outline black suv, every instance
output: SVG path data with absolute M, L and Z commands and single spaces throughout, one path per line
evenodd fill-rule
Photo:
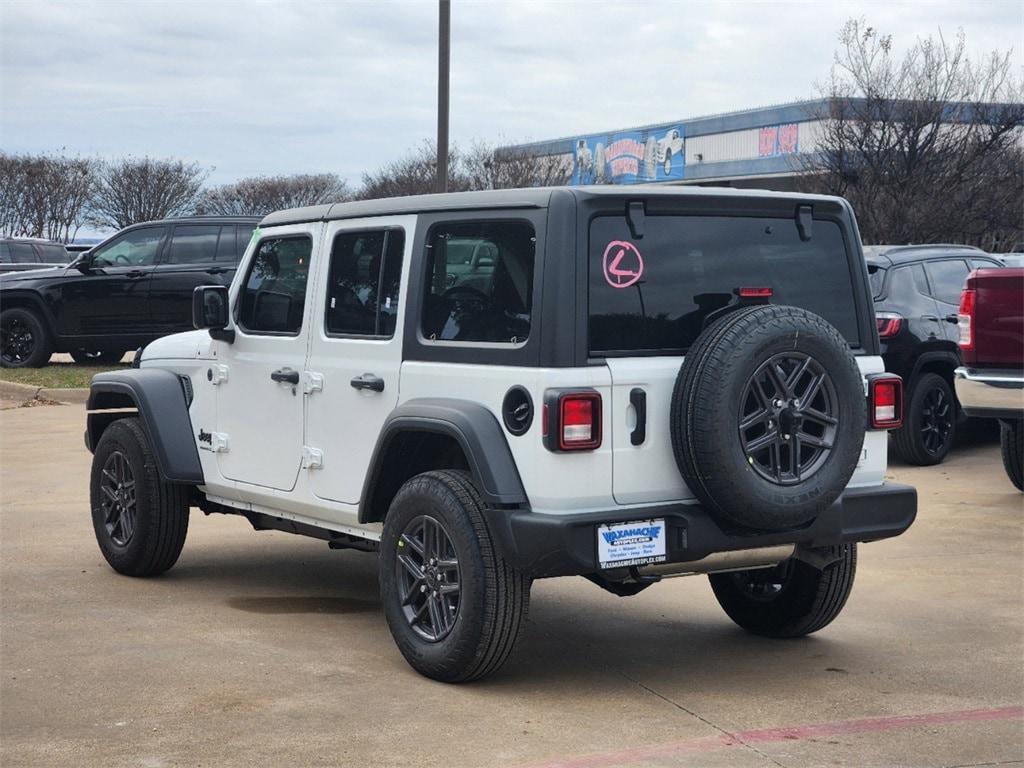
M 903 427 L 892 432 L 894 447 L 901 458 L 911 464 L 928 465 L 941 463 L 952 447 L 958 423 L 963 419 L 953 388 L 953 371 L 961 364 L 956 319 L 962 288 L 969 272 L 977 268 L 1003 266 L 995 257 L 973 247 L 953 245 L 929 245 L 897 246 L 864 246 L 876 311 L 876 318 L 886 370 L 901 375 L 907 388 L 905 417 Z
M 229 284 L 259 219 L 255 217 L 193 217 L 142 223 L 130 226 L 78 257 L 70 266 L 0 275 L 0 362 L 5 367 L 38 367 L 46 364 L 53 352 L 70 352 L 76 361 L 115 362 L 128 351 L 164 335 L 192 328 L 192 298 L 195 287 L 215 283 Z
M 0 273 L 20 271 L 35 270 L 48 267 L 66 265 L 72 257 L 62 244 L 40 239 L 30 238 L 1 238 L 0 243 Z

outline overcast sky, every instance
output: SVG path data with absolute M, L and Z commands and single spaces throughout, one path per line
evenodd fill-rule
M 61 2 L 0 0 L 0 149 L 10 152 L 55 151 L 109 157 L 128 154 L 183 158 L 211 168 L 210 184 L 247 176 L 299 172 L 335 172 L 357 184 L 362 171 L 378 166 L 435 133 L 437 3 L 432 0 L 401 2 Z M 453 2 L 451 132 L 456 142 L 536 140 L 679 119 L 811 97 L 829 69 L 840 26 L 852 14 L 893 35 L 898 49 L 940 28 L 951 36 L 962 26 L 972 52 L 1014 48 L 1017 67 L 1024 26 L 1021 0 L 954 0 L 931 2 L 754 3 L 750 2 Z

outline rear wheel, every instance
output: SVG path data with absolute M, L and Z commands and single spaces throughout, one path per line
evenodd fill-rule
M 70 355 L 76 363 L 85 365 L 106 364 L 118 364 L 127 352 L 123 349 L 88 351 L 80 350 L 72 351 Z
M 433 471 L 416 476 L 402 485 L 386 516 L 380 549 L 380 585 L 386 619 L 397 646 L 410 665 L 422 675 L 445 682 L 461 682 L 481 678 L 494 672 L 507 661 L 525 625 L 531 581 L 506 563 L 495 549 L 482 514 L 482 502 L 467 473 L 455 471 Z
M 715 595 L 728 616 L 737 624 L 752 633 L 768 637 L 787 638 L 803 636 L 820 630 L 836 618 L 842 610 L 852 589 L 856 568 L 856 544 L 848 544 L 832 548 L 829 554 L 837 558 L 822 570 L 792 558 L 773 568 L 710 575 L 709 579 Z
M 1024 492 L 1024 422 L 1018 421 L 1002 421 L 1000 425 L 1001 433 L 1001 445 L 1004 468 L 1013 485 L 1019 490 Z
M 950 385 L 940 374 L 926 373 L 921 375 L 915 383 L 910 396 L 903 427 L 893 432 L 893 446 L 900 457 L 908 463 L 923 466 L 941 463 L 952 448 L 956 432 L 958 405 Z
M 52 352 L 52 345 L 46 327 L 40 318 L 31 310 L 20 308 L 11 308 L 0 313 L 0 365 L 10 368 L 29 367 L 42 367 L 48 362 Z
M 188 486 L 166 482 L 160 475 L 148 436 L 137 418 L 115 420 L 102 434 L 93 457 L 90 487 L 93 525 L 99 547 L 111 567 L 119 573 L 132 576 L 152 576 L 170 569 L 179 557 L 186 537 L 188 524 Z

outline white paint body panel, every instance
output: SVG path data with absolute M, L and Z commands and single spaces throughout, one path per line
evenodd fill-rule
M 313 301 L 316 311 L 311 327 L 310 356 L 307 369 L 323 375 L 323 391 L 307 395 L 307 444 L 324 452 L 324 469 L 310 472 L 310 483 L 313 494 L 318 498 L 358 505 L 372 453 L 385 420 L 398 403 L 402 334 L 406 301 L 405 290 L 400 292 L 395 335 L 390 339 L 331 337 L 324 332 L 323 311 L 326 303 L 329 257 L 319 261 L 317 287 Z M 406 286 L 414 237 L 416 216 L 348 220 L 333 222 L 327 227 L 323 248 L 326 257 L 336 234 L 345 231 L 401 227 L 405 233 L 401 286 Z M 351 379 L 369 372 L 383 379 L 386 386 L 383 392 L 355 389 L 350 384 Z M 349 522 L 355 524 L 354 514 Z

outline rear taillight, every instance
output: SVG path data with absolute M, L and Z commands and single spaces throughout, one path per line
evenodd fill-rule
M 593 390 L 550 390 L 547 395 L 544 409 L 545 421 L 543 436 L 546 447 L 553 451 L 568 451 L 593 450 L 599 447 L 602 441 L 601 419 L 602 403 L 600 394 Z
M 959 335 L 958 344 L 963 352 L 972 352 L 975 348 L 974 331 L 974 318 L 976 302 L 976 291 L 972 289 L 966 289 L 962 291 L 960 305 L 957 320 Z
M 880 339 L 888 339 L 896 336 L 899 332 L 902 325 L 903 317 L 897 313 L 887 312 L 876 312 L 876 321 L 877 331 Z
M 741 287 L 736 290 L 737 295 L 742 298 L 771 298 L 773 295 L 773 288 L 766 286 L 761 286 L 759 287 Z
M 870 428 L 878 430 L 899 428 L 903 421 L 903 383 L 901 377 L 891 374 L 885 374 L 869 378 L 868 406 L 869 412 Z

